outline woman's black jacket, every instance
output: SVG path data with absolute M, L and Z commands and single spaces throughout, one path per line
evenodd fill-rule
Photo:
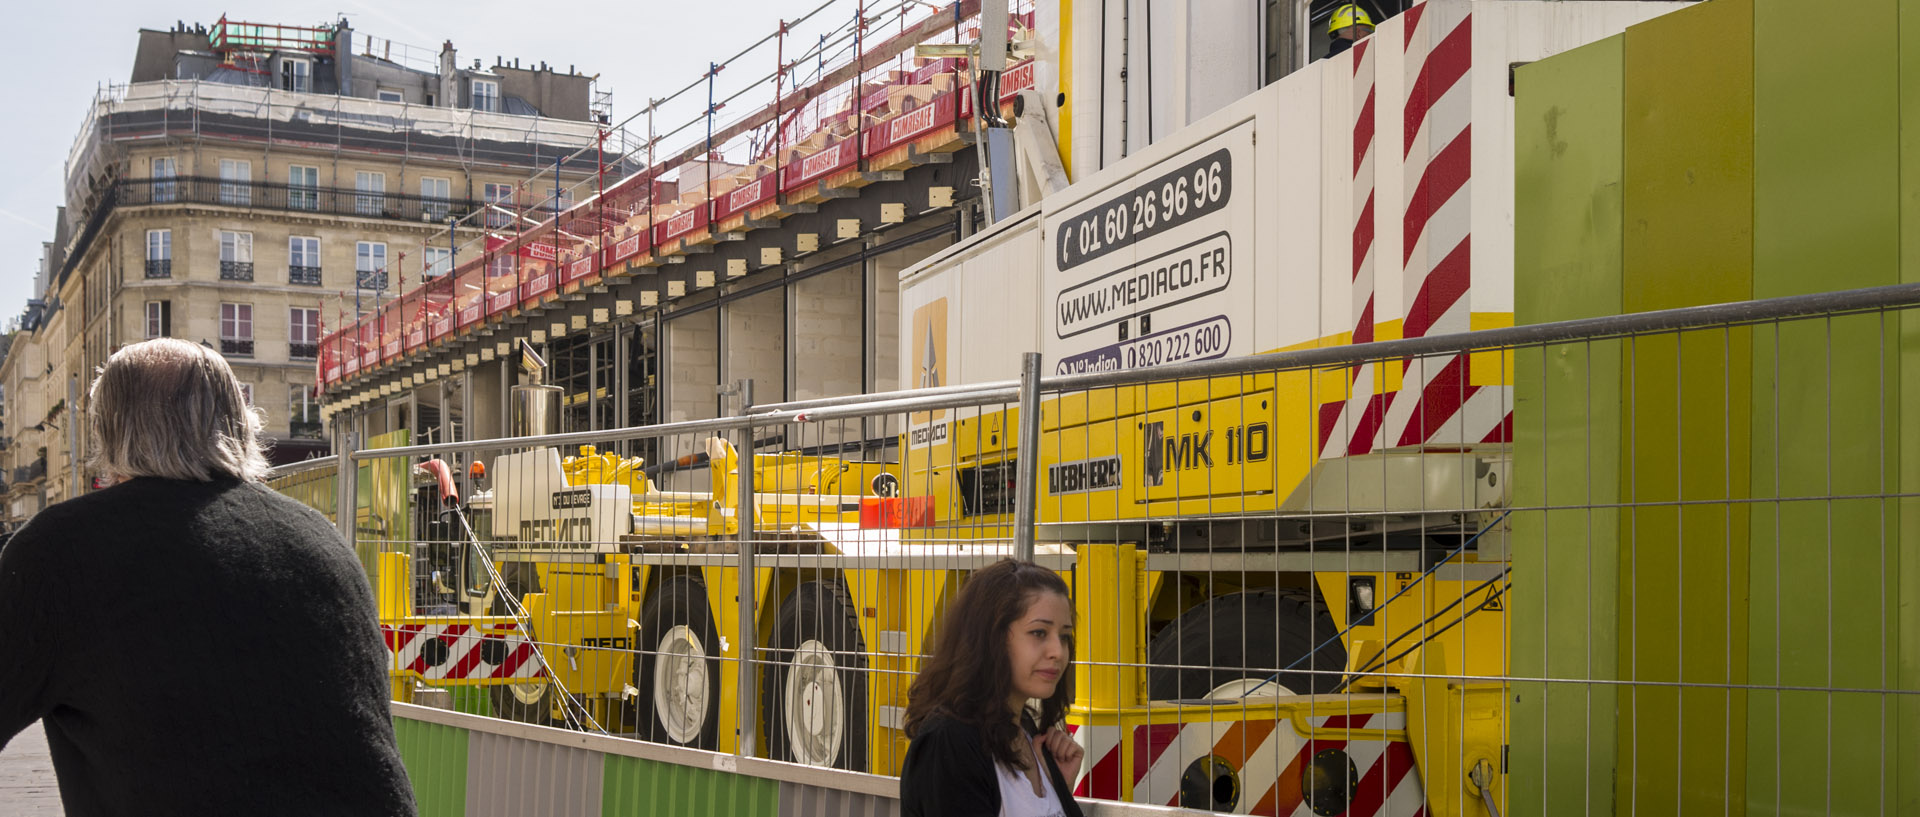
M 905 817 L 997 817 L 1001 808 L 1000 790 L 993 759 L 978 728 L 951 718 L 935 716 L 920 725 L 906 753 L 900 780 L 900 795 Z M 1085 817 L 1049 752 L 1040 752 L 1053 788 L 1067 817 Z

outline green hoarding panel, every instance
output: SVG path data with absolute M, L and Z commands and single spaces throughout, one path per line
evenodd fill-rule
M 1890 680 L 1886 657 L 1897 653 L 1898 567 L 1897 511 L 1885 496 L 1899 478 L 1890 420 L 1897 410 L 1896 322 L 1875 315 L 1789 323 L 1755 332 L 1752 485 L 1759 502 L 1751 507 L 1753 525 L 1750 678 L 1755 685 L 1885 689 Z M 1865 0 L 1845 5 L 1763 2 L 1754 11 L 1755 297 L 1771 297 L 1896 283 L 1900 278 L 1900 53 L 1897 0 Z M 1879 694 L 1757 690 L 1752 697 L 1749 802 L 1757 813 L 1881 813 L 1892 793 L 1896 734 L 1888 699 Z M 1804 49 L 1809 41 L 1845 42 L 1843 49 Z
M 1900 191 L 1901 281 L 1920 282 L 1920 12 L 1909 3 L 1901 7 L 1898 20 L 1900 59 Z M 1920 496 L 1920 456 L 1899 456 L 1899 490 L 1906 496 L 1894 506 L 1901 545 L 1896 556 L 1897 589 L 1902 609 L 1912 611 L 1920 602 Z M 1898 318 L 1900 363 L 1891 392 L 1900 396 L 1889 450 L 1907 452 L 1920 440 L 1920 312 L 1911 310 Z M 1897 651 L 1891 662 L 1893 688 L 1920 693 L 1920 623 L 1911 614 L 1894 618 L 1893 625 Z M 1893 762 L 1898 769 L 1912 769 L 1920 764 L 1920 695 L 1908 694 L 1895 697 Z M 1920 774 L 1903 774 L 1897 777 L 1892 813 L 1920 815 Z
M 411 532 L 408 496 L 411 486 L 411 464 L 404 458 L 385 458 L 362 461 L 358 468 L 356 482 L 355 548 L 372 585 L 379 586 L 375 574 L 375 555 L 384 550 L 407 550 Z M 369 438 L 368 449 L 403 447 L 412 443 L 410 433 L 403 429 Z
M 460 817 L 464 816 L 470 734 L 466 729 L 395 717 L 394 726 L 401 755 L 410 777 L 421 817 Z
M 1743 329 L 1635 339 L 1624 349 L 1621 493 L 1630 506 L 1620 519 L 1620 672 L 1629 684 L 1619 693 L 1617 813 L 1742 813 L 1745 784 L 1746 695 L 1724 685 L 1744 683 L 1746 675 L 1747 518 L 1737 511 L 1747 493 L 1752 343 Z M 1752 4 L 1749 0 L 1714 0 L 1632 27 L 1625 34 L 1623 308 L 1630 312 L 1748 299 L 1752 294 L 1752 191 L 1753 187 Z
M 779 785 L 777 781 L 729 772 L 613 755 L 604 760 L 602 814 L 606 817 L 772 817 L 778 810 Z
M 1617 512 L 1608 508 L 1619 499 L 1620 342 L 1602 342 L 1517 351 L 1514 441 L 1515 503 L 1516 507 L 1590 506 L 1576 509 L 1517 513 L 1513 520 L 1512 663 L 1515 676 L 1560 679 L 1616 679 Z M 1621 307 L 1623 37 L 1615 36 L 1518 69 L 1516 81 L 1516 324 L 1528 324 L 1618 314 Z M 1612 814 L 1616 688 L 1570 683 L 1516 684 L 1508 801 L 1517 813 Z

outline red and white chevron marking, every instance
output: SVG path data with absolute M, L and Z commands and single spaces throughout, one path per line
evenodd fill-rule
M 1084 752 L 1084 759 L 1074 787 L 1075 796 L 1115 800 L 1120 798 L 1120 727 L 1086 727 L 1070 724 L 1066 728 Z
M 1404 742 L 1372 740 L 1343 740 L 1319 738 L 1303 741 L 1275 786 L 1255 805 L 1252 813 L 1312 817 L 1315 813 L 1306 800 L 1302 786 L 1315 755 L 1332 750 L 1345 751 L 1359 780 L 1353 789 L 1343 817 L 1422 817 L 1425 813 L 1424 791 L 1410 745 Z M 1316 732 L 1341 728 L 1399 730 L 1406 728 L 1404 712 L 1324 716 L 1309 718 Z
M 1406 189 L 1410 191 L 1403 219 L 1403 291 L 1409 295 L 1402 335 L 1408 338 L 1465 332 L 1471 330 L 1471 235 L 1472 98 L 1471 77 L 1473 27 L 1470 3 L 1421 3 L 1405 14 L 1407 100 L 1403 114 Z M 1473 386 L 1469 357 L 1463 355 L 1406 361 L 1402 387 L 1388 403 L 1380 443 L 1385 447 L 1440 443 L 1503 442 L 1508 436 L 1508 388 Z
M 1239 773 L 1241 793 L 1232 813 L 1313 817 L 1304 787 L 1315 754 L 1340 749 L 1351 761 L 1358 780 L 1342 817 L 1419 817 L 1424 814 L 1424 794 L 1410 747 L 1401 741 L 1301 739 L 1288 724 L 1273 720 L 1246 721 L 1151 724 L 1134 728 L 1131 741 L 1132 802 L 1179 806 L 1181 775 L 1196 761 L 1209 755 L 1224 761 Z M 1076 796 L 1110 799 L 1119 798 L 1120 745 L 1118 728 L 1069 729 L 1088 754 L 1074 789 Z M 1318 730 L 1363 729 L 1404 729 L 1404 713 L 1327 715 L 1308 719 Z
M 1374 40 L 1368 38 L 1357 43 L 1342 59 L 1350 58 L 1353 64 L 1352 193 L 1352 246 L 1351 311 L 1353 323 L 1352 344 L 1375 341 L 1374 217 L 1375 197 L 1375 99 Z M 1380 427 L 1386 395 L 1376 392 L 1376 364 L 1363 364 L 1350 367 L 1346 398 L 1320 405 L 1320 456 L 1324 458 L 1363 454 L 1371 450 Z
M 381 625 L 383 635 L 391 656 L 390 671 L 415 673 L 427 680 L 467 680 L 540 677 L 545 674 L 537 655 L 537 647 L 511 623 L 476 626 L 463 624 L 419 624 Z M 438 647 L 430 646 L 430 642 L 438 642 Z

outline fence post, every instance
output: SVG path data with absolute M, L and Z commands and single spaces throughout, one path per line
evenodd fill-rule
M 753 404 L 753 379 L 738 381 L 740 413 L 743 422 L 737 449 L 736 472 L 738 496 L 736 547 L 738 558 L 738 633 L 739 673 L 736 753 L 742 757 L 754 757 L 758 723 L 757 679 L 754 664 L 757 643 L 754 541 L 755 529 L 754 426 L 748 410 Z
M 1036 484 L 1040 430 L 1039 383 L 1041 371 L 1041 355 L 1030 352 L 1023 355 L 1019 404 L 1019 432 L 1016 466 L 1019 470 L 1016 481 L 1015 535 L 1015 557 L 1025 562 L 1034 559 L 1035 541 L 1035 512 L 1037 488 Z
M 336 420 L 336 503 L 335 516 L 336 526 L 344 540 L 350 548 L 358 548 L 355 539 L 355 519 L 357 508 L 357 465 L 352 456 L 357 441 L 351 430 L 352 414 L 342 414 L 343 419 Z

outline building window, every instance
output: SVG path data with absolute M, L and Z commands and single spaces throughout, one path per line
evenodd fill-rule
M 488 278 L 508 277 L 515 275 L 515 257 L 509 253 L 501 253 L 490 259 L 488 263 Z
M 150 339 L 166 337 L 170 337 L 170 301 L 161 300 L 159 301 L 146 301 L 145 306 L 146 328 L 146 338 Z
M 321 272 L 319 252 L 319 238 L 295 236 L 289 239 L 288 263 L 289 267 L 289 283 L 298 285 L 315 286 L 321 285 Z
M 399 103 L 405 101 L 402 92 L 390 89 L 379 89 L 376 93 L 376 97 L 378 101 Z
M 425 247 L 424 252 L 424 276 L 431 277 L 444 275 L 452 271 L 452 249 L 444 247 Z
M 177 176 L 176 165 L 173 157 L 154 157 L 151 161 L 151 202 L 156 203 L 165 203 L 175 201 L 177 197 L 177 184 L 174 180 Z
M 228 205 L 251 206 L 251 162 L 246 160 L 220 159 L 219 164 L 220 183 L 219 188 L 219 203 Z
M 422 177 L 420 181 L 420 194 L 422 202 L 422 212 L 435 221 L 444 221 L 450 213 L 450 179 L 437 177 Z
M 243 399 L 248 406 L 254 405 L 253 394 L 253 387 L 251 383 L 241 382 L 240 386 L 242 393 Z
M 147 230 L 147 245 L 145 263 L 145 277 L 149 279 L 171 278 L 171 231 L 167 229 Z
M 318 439 L 323 435 L 318 401 L 309 387 L 301 385 L 292 385 L 289 391 L 289 430 L 291 438 Z
M 484 188 L 484 197 L 489 206 L 485 220 L 486 227 L 490 229 L 501 229 L 512 225 L 513 221 L 512 208 L 515 191 L 514 185 L 501 183 L 485 183 Z
M 281 90 L 306 93 L 311 91 L 311 63 L 303 59 L 284 58 L 281 65 L 282 73 Z
M 247 232 L 220 231 L 219 235 L 220 243 L 220 280 L 237 281 L 252 281 L 254 276 L 253 263 L 253 235 Z
M 499 86 L 497 81 L 492 80 L 474 79 L 472 83 L 472 109 L 487 112 L 499 112 Z
M 295 360 L 314 360 L 317 356 L 319 335 L 320 311 L 316 308 L 291 307 L 290 311 L 289 326 L 289 358 Z
M 230 356 L 253 357 L 253 333 L 252 308 L 251 304 L 229 303 L 221 303 L 220 331 L 221 353 Z
M 319 209 L 319 200 L 317 178 L 317 167 L 293 165 L 289 167 L 288 205 L 290 209 L 315 211 Z
M 356 213 L 360 215 L 375 216 L 383 215 L 385 208 L 385 176 L 383 172 L 360 171 L 356 173 Z
M 387 245 L 381 242 L 357 242 L 356 251 L 356 287 L 365 290 L 385 290 L 387 286 Z

